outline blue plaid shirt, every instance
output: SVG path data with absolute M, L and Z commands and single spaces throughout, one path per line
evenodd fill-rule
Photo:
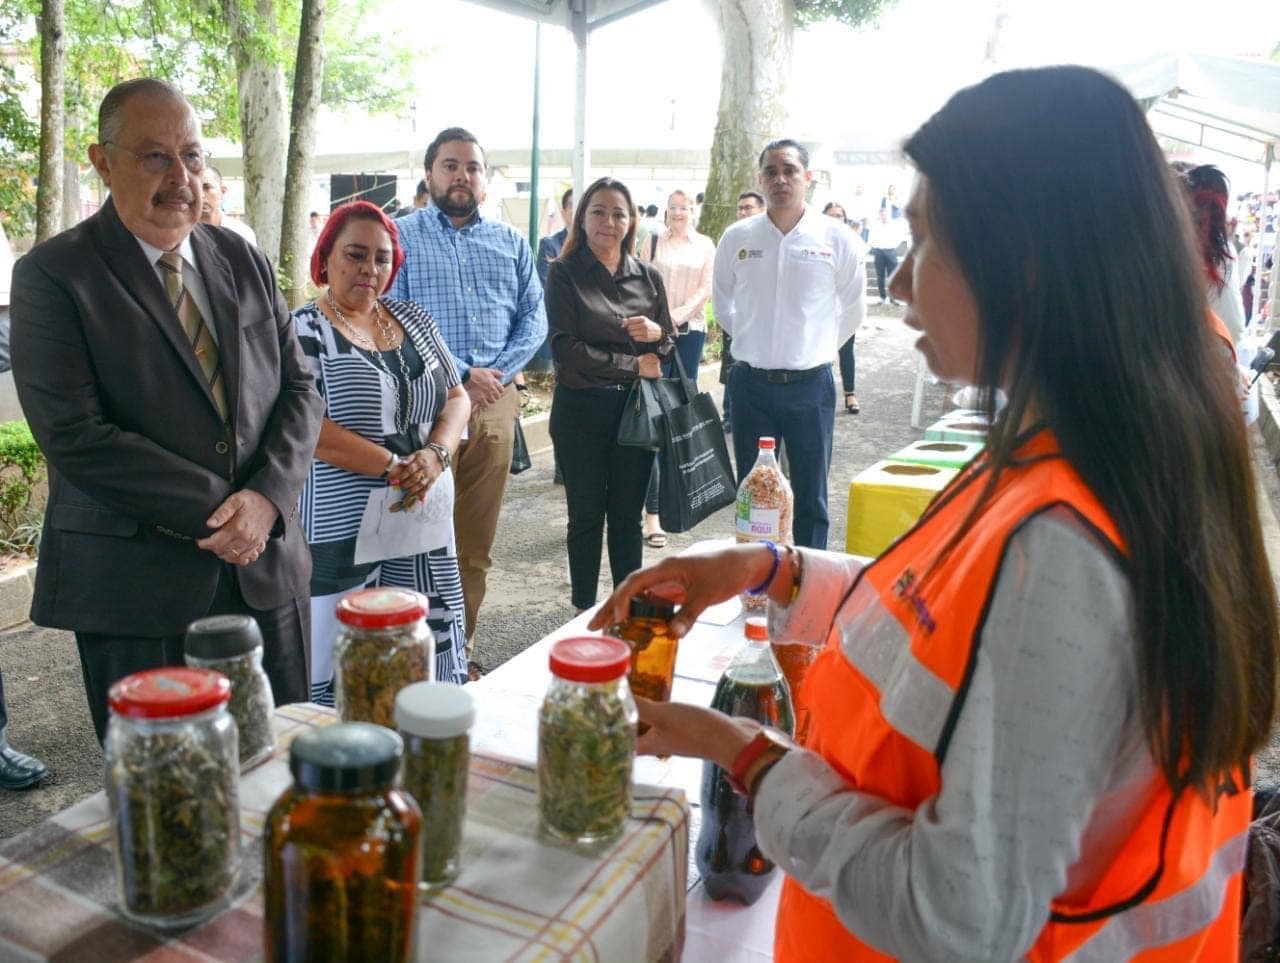
M 482 219 L 478 214 L 461 229 L 455 229 L 450 219 L 431 201 L 424 209 L 395 221 L 406 260 L 387 295 L 412 301 L 428 311 L 438 324 L 461 377 L 473 366 L 499 369 L 506 384 L 528 363 L 548 333 L 541 286 L 528 243 L 515 229 L 499 221 Z

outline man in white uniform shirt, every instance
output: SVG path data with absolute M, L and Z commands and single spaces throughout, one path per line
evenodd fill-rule
M 812 177 L 807 150 L 794 140 L 782 139 L 767 143 L 759 158 L 758 181 L 766 199 L 766 215 L 738 221 L 726 228 L 717 251 L 713 279 L 713 301 L 716 320 L 733 339 L 734 366 L 730 371 L 726 391 L 733 413 L 733 441 L 740 480 L 752 469 L 761 436 L 782 437 L 788 453 L 795 504 L 793 525 L 795 545 L 825 550 L 828 536 L 827 481 L 831 458 L 836 391 L 831 369 L 839 345 L 850 338 L 865 316 L 863 244 L 843 223 L 806 208 L 805 192 Z

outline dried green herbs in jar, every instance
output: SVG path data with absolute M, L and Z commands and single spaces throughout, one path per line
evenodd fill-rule
M 225 676 L 204 669 L 176 668 L 147 671 L 126 677 L 113 685 L 108 696 L 112 714 L 105 741 L 106 793 L 111 811 L 118 881 L 124 913 L 154 926 L 186 926 L 213 914 L 223 905 L 235 881 L 239 852 L 238 766 L 236 728 L 226 709 L 231 687 Z
M 550 658 L 553 678 L 541 707 L 538 748 L 539 803 L 542 828 L 553 836 L 579 843 L 594 843 L 610 839 L 621 832 L 631 808 L 632 771 L 635 753 L 637 710 L 625 678 L 630 662 L 630 648 L 621 640 L 605 637 L 563 639 L 553 647 Z
M 226 676 L 231 684 L 231 698 L 227 708 L 238 727 L 240 763 L 243 770 L 270 756 L 275 746 L 273 723 L 274 703 L 269 681 L 262 665 L 263 650 L 261 632 L 255 620 L 246 615 L 218 615 L 197 620 L 188 627 L 184 647 L 185 660 L 189 666 L 214 670 Z
M 406 686 L 416 682 L 432 680 L 434 673 L 434 640 L 425 622 L 428 606 L 427 599 L 418 593 L 404 589 L 373 588 L 349 593 L 338 602 L 337 616 L 342 628 L 334 645 L 335 683 L 335 703 L 342 721 L 366 721 L 389 728 L 395 728 L 394 706 L 397 693 Z
M 417 802 L 423 815 L 422 874 L 421 888 L 426 894 L 446 885 L 456 877 L 460 868 L 460 853 L 465 817 L 470 755 L 469 732 L 475 717 L 474 703 L 470 693 L 458 686 L 445 683 L 417 683 L 401 690 L 396 700 L 396 721 L 405 744 L 401 785 Z

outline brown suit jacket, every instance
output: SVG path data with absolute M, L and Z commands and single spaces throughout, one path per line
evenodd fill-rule
M 190 621 L 207 613 L 223 563 L 193 541 L 210 534 L 204 521 L 232 492 L 244 488 L 259 492 L 277 507 L 280 519 L 260 560 L 236 570 L 243 597 L 253 608 L 270 609 L 309 595 L 310 556 L 294 515 L 314 453 L 324 406 L 295 339 L 291 318 L 264 255 L 232 232 L 197 223 L 190 240 L 210 302 L 226 387 L 231 431 L 225 430 L 203 373 L 153 267 L 108 200 L 99 213 L 31 250 L 15 267 L 11 309 L 14 376 L 23 410 L 50 466 L 50 486 L 31 617 L 37 624 L 100 634 L 179 635 Z

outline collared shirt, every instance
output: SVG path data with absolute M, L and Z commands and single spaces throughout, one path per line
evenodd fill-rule
M 661 275 L 652 267 L 624 253 L 617 272 L 611 275 L 585 244 L 567 258 L 563 257 L 550 264 L 546 297 L 557 383 L 575 389 L 630 383 L 638 377 L 637 355 L 647 353 L 670 354 L 674 332 Z M 644 316 L 658 324 L 665 332 L 658 343 L 633 342 L 621 322 L 625 317 Z
M 713 280 L 713 300 L 716 320 L 733 338 L 733 358 L 758 368 L 803 370 L 832 362 L 839 347 L 852 335 L 865 316 L 865 279 L 864 250 L 861 240 L 840 221 L 807 209 L 793 230 L 784 236 L 766 213 L 738 221 L 727 227 L 716 253 Z
M 545 288 L 549 266 L 560 254 L 567 237 L 568 229 L 564 228 L 555 233 L 544 237 L 539 241 L 537 257 L 537 269 L 540 281 Z
M 211 303 L 208 298 L 202 278 L 196 266 L 194 254 L 189 235 L 187 235 L 176 250 L 182 259 L 182 272 L 183 286 L 196 305 L 205 321 L 205 327 L 216 344 L 218 341 L 218 334 L 211 310 Z M 164 269 L 160 267 L 159 260 L 165 251 L 148 243 L 134 234 L 163 289 L 165 285 Z
M 437 323 L 464 381 L 471 366 L 499 369 L 506 384 L 527 364 L 546 337 L 547 329 L 541 286 L 535 274 L 534 260 L 527 241 L 509 225 L 477 215 L 460 229 L 431 201 L 425 208 L 396 222 L 406 260 L 387 295 L 412 301 L 430 313 Z
M 657 268 L 665 283 L 672 320 L 678 326 L 687 324 L 692 331 L 704 331 L 706 326 L 703 309 L 710 296 L 716 244 L 705 235 L 692 231 L 687 238 L 676 239 L 670 230 L 642 251 L 641 257 Z
M 878 215 L 869 222 L 868 231 L 868 246 L 873 249 L 895 249 L 904 241 L 908 240 L 908 236 L 905 219 L 890 219 L 881 223 Z

